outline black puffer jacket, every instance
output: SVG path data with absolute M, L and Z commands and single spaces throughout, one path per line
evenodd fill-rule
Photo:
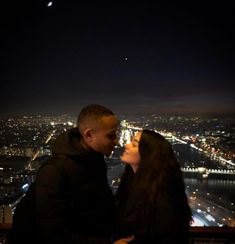
M 53 147 L 53 156 L 50 163 L 41 168 L 37 176 L 36 183 L 36 204 L 37 214 L 38 232 L 41 243 L 64 243 L 68 244 L 73 243 L 109 243 L 109 242 L 115 219 L 115 212 L 112 193 L 107 181 L 107 168 L 103 155 L 94 151 L 88 152 L 80 145 L 79 138 L 79 134 L 77 129 L 73 129 L 57 137 Z

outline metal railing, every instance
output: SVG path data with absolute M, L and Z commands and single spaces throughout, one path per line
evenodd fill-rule
M 235 244 L 235 227 L 191 227 L 190 232 L 190 244 Z M 0 227 L 0 244 L 7 244 L 7 236 L 9 233 L 11 228 L 11 224 L 6 223 L 2 224 L 1 222 Z

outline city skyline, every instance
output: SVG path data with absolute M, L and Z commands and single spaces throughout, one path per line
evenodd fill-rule
M 5 43 L 2 58 L 2 64 L 4 71 L 1 76 L 3 86 L 0 100 L 1 106 L 0 115 L 11 114 L 55 114 L 68 113 L 76 115 L 83 106 L 90 103 L 98 103 L 108 106 L 117 113 L 162 114 L 234 114 L 235 109 L 234 84 L 234 23 L 231 5 L 225 3 L 211 6 L 207 5 L 180 4 L 166 5 L 146 2 L 142 4 L 128 2 L 124 3 L 87 3 L 79 4 L 72 0 L 64 1 L 38 1 L 26 1 L 11 1 L 6 8 L 7 17 L 3 34 Z
M 154 117 L 146 119 L 139 116 L 134 116 L 130 119 L 123 120 L 121 124 L 120 134 L 120 143 L 110 158 L 107 158 L 108 176 L 108 181 L 111 188 L 115 191 L 118 186 L 120 177 L 125 165 L 121 163 L 120 158 L 124 144 L 128 142 L 135 132 L 143 128 L 147 128 L 152 130 L 156 130 L 166 138 L 171 143 L 178 161 L 179 161 L 184 177 L 187 194 L 193 213 L 194 221 L 191 226 L 225 226 L 234 227 L 234 199 L 235 201 L 234 188 L 235 167 L 234 160 L 234 126 L 228 121 L 224 120 L 207 119 L 203 120 L 194 118 L 190 120 L 177 117 L 167 120 L 160 117 Z M 51 154 L 51 148 L 58 135 L 68 129 L 72 128 L 74 120 L 70 120 L 65 116 L 51 118 L 42 116 L 37 118 L 25 117 L 18 120 L 11 119 L 1 120 L 0 123 L 2 130 L 0 134 L 0 142 L 3 146 L 0 151 L 1 157 L 0 167 L 2 171 L 1 182 L 3 185 L 0 198 L 4 209 L 2 212 L 3 222 L 11 223 L 11 211 L 9 211 L 24 191 L 26 186 L 30 184 L 35 178 L 36 173 L 39 168 Z

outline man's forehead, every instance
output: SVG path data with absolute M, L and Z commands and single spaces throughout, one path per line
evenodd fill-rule
M 116 117 L 114 116 L 104 116 L 99 118 L 87 121 L 87 123 L 85 123 L 85 127 L 91 129 L 97 129 L 95 130 L 103 129 L 107 131 L 113 132 L 111 131 L 116 131 L 118 126 L 119 126 L 119 123 Z
M 103 124 L 104 126 L 111 127 L 117 127 L 119 124 L 119 122 L 115 116 L 104 116 L 106 117 L 102 117 L 100 121 L 102 125 Z

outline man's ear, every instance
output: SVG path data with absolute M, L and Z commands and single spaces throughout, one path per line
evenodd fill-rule
M 88 128 L 84 130 L 84 136 L 85 140 L 88 140 L 86 141 L 91 142 L 93 138 L 93 130 Z

